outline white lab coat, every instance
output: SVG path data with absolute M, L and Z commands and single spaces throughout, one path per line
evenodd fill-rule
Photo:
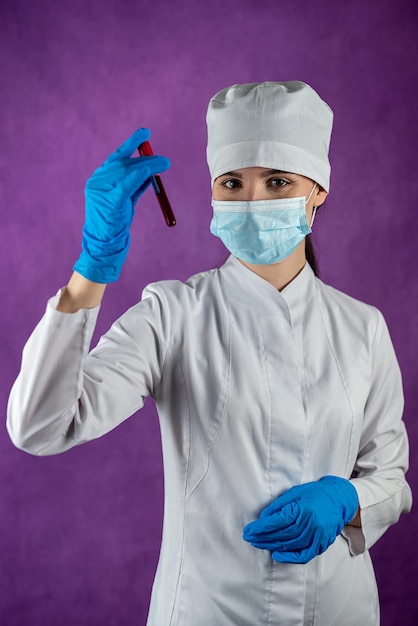
M 165 514 L 162 546 L 148 620 L 148 626 L 374 626 L 379 623 L 378 595 L 368 549 L 411 503 L 411 493 L 404 476 L 408 461 L 408 444 L 402 419 L 403 396 L 399 369 L 383 316 L 376 310 L 320 282 L 308 265 L 281 293 L 231 256 L 223 267 L 196 275 L 186 282 L 168 281 L 152 284 L 144 290 L 143 300 L 124 314 L 88 355 L 97 309 L 64 314 L 54 309 L 57 298 L 51 300 L 44 316 L 24 348 L 22 368 L 9 399 L 8 430 L 15 445 L 37 455 L 55 454 L 106 433 L 141 407 L 146 396 L 154 397 L 160 418 L 165 472 Z M 328 473 L 351 479 L 357 490 L 361 507 L 362 529 L 347 526 L 328 550 L 305 565 L 275 563 L 268 551 L 258 550 L 242 539 L 243 526 L 258 517 L 260 510 L 293 485 L 319 479 Z

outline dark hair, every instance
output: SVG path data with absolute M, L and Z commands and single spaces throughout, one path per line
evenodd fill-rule
M 315 276 L 319 276 L 318 268 L 318 264 L 311 237 L 313 237 L 309 233 L 305 238 L 305 249 L 306 259 L 309 264 L 314 272 Z

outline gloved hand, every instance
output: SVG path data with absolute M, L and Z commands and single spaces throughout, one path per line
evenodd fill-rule
M 130 158 L 135 149 L 150 137 L 150 130 L 141 128 L 122 144 L 93 174 L 87 181 L 85 189 L 85 222 L 83 230 L 82 252 L 73 269 L 89 280 L 100 283 L 109 283 L 117 280 L 130 245 L 130 227 L 134 213 L 134 207 L 139 197 L 151 183 L 151 176 L 169 169 L 170 162 L 166 157 L 157 156 Z
M 292 487 L 261 512 L 259 519 L 244 527 L 243 538 L 256 548 L 270 550 L 275 561 L 289 563 L 306 563 L 329 547 L 340 533 L 344 525 L 352 521 L 356 514 L 359 504 L 356 489 L 348 480 L 334 476 L 326 476 L 317 481 Z

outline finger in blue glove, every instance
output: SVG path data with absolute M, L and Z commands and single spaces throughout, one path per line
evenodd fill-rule
M 150 130 L 146 128 L 139 128 L 112 153 L 108 157 L 102 165 L 101 168 L 102 168 L 116 161 L 117 162 L 124 158 L 130 157 L 133 153 L 139 146 L 150 138 L 151 134 Z

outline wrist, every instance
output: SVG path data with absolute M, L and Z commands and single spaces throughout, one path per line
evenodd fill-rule
M 360 507 L 358 507 L 357 511 L 354 517 L 354 518 L 346 525 L 360 528 L 362 527 L 361 518 Z
M 97 307 L 101 302 L 106 288 L 106 284 L 93 282 L 75 271 L 71 277 L 69 282 L 63 292 L 57 307 L 58 311 L 66 313 L 73 313 L 83 308 L 88 309 Z

